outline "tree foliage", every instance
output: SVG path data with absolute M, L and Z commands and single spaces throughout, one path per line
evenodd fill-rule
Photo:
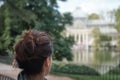
M 95 50 L 97 50 L 101 47 L 110 47 L 110 42 L 112 39 L 112 37 L 106 34 L 103 34 L 101 33 L 99 28 L 97 27 L 93 28 L 93 29 L 91 34 L 94 39 L 93 48 L 94 46 Z
M 109 35 L 105 34 L 101 34 L 100 36 L 101 42 L 101 46 L 103 47 L 107 47 L 109 50 L 111 46 L 110 42 L 112 39 L 113 38 Z
M 5 10 L 4 10 L 4 17 L 3 16 L 2 12 L 0 16 L 0 21 L 2 22 L 0 23 L 0 29 L 1 29 L 0 35 L 1 37 L 0 37 L 0 52 L 2 55 L 6 55 L 7 54 L 7 50 L 10 43 L 11 42 L 11 38 L 10 38 L 10 30 L 9 30 L 10 28 L 9 28 L 10 27 L 9 8 L 7 6 L 4 7 Z M 2 9 L 0 10 L 1 11 Z M 4 21 L 3 21 L 4 18 Z M 7 5 L 7 4 L 6 4 Z M 4 27 L 5 26 L 5 27 Z
M 111 41 L 112 39 L 112 37 L 108 35 L 102 34 L 100 36 L 102 42 L 107 41 Z
M 100 48 L 100 42 L 101 42 L 100 38 L 100 34 L 101 34 L 99 29 L 100 28 L 96 27 L 92 29 L 91 35 L 92 35 L 94 39 L 93 46 L 95 49 L 96 50 Z
M 120 7 L 115 11 L 116 23 L 115 28 L 117 29 L 118 35 L 118 43 L 117 47 L 120 52 Z
M 8 9 L 9 8 L 8 14 L 10 14 L 6 17 L 1 21 L 5 22 L 6 18 L 9 18 L 10 20 L 9 24 L 11 40 L 12 40 L 11 46 L 12 44 L 13 46 L 12 42 L 13 43 L 17 35 L 21 34 L 22 31 L 30 29 L 30 28 L 40 30 L 46 31 L 48 33 L 52 36 L 54 43 L 54 49 L 55 47 L 54 54 L 54 59 L 61 60 L 62 60 L 63 57 L 67 58 L 68 60 L 72 60 L 72 55 L 70 47 L 73 45 L 68 43 L 72 42 L 74 41 L 70 38 L 66 38 L 61 35 L 62 32 L 64 31 L 66 23 L 67 24 L 71 24 L 72 22 L 72 17 L 70 13 L 65 13 L 61 14 L 58 9 L 59 8 L 57 2 L 57 0 L 3 0 L 4 2 L 3 6 L 1 7 L 1 11 L 3 14 L 4 17 L 4 11 L 6 10 L 5 5 Z M 4 23 L 3 26 L 3 27 L 7 27 L 6 24 L 8 23 Z M 60 1 L 64 1 L 66 0 L 62 0 Z M 2 17 L 1 15 L 0 17 Z M 2 32 L 1 34 L 3 34 Z
M 98 14 L 94 13 L 93 13 L 89 15 L 88 14 L 88 19 L 95 20 L 96 19 L 100 19 L 100 16 Z

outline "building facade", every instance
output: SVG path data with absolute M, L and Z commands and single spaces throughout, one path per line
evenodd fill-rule
M 66 36 L 73 36 L 75 41 L 75 43 L 73 47 L 73 48 L 88 49 L 90 45 L 91 47 L 94 42 L 94 37 L 91 36 L 91 34 L 92 30 L 96 27 L 99 28 L 100 32 L 103 34 L 104 34 L 108 35 L 112 37 L 112 39 L 110 43 L 111 43 L 111 45 L 115 46 L 117 43 L 116 39 L 117 37 L 117 31 L 114 27 L 115 23 L 115 21 L 103 19 L 103 18 L 98 19 L 94 20 L 92 20 L 88 19 L 88 15 L 83 12 L 80 8 L 76 8 L 75 12 L 74 10 L 72 14 L 72 15 L 74 19 L 73 20 L 73 24 L 71 25 L 66 25 Z

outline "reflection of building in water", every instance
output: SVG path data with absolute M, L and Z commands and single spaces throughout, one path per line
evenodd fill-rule
M 82 51 L 84 50 L 77 50 L 72 53 L 75 53 L 74 56 L 74 61 L 73 59 L 74 63 L 85 64 L 90 64 L 94 63 L 94 53 L 92 52 L 88 52 L 88 50 Z
M 106 50 L 97 51 L 89 50 L 91 51 L 87 50 L 82 50 L 78 49 L 80 50 L 74 50 L 73 53 L 74 53 L 73 56 L 74 54 L 73 62 L 79 64 L 94 65 L 113 65 L 114 64 L 115 65 L 116 64 L 117 66 L 120 60 L 120 53 L 118 53 L 114 51 L 104 51 Z
M 112 46 L 116 45 L 116 41 L 115 39 L 117 32 L 117 31 L 114 27 L 115 22 L 114 21 L 114 20 L 105 19 L 101 18 L 97 20 L 90 20 L 88 19 L 86 14 L 82 12 L 80 8 L 77 8 L 72 14 L 74 18 L 73 23 L 72 25 L 67 25 L 66 28 L 66 36 L 70 36 L 70 35 L 74 36 L 75 43 L 74 47 L 80 47 L 81 49 L 85 48 L 83 49 L 88 49 L 89 46 L 92 46 L 94 39 L 91 35 L 91 33 L 93 29 L 93 28 L 97 27 L 99 28 L 101 33 L 110 35 L 112 38 L 111 45 L 114 45 Z

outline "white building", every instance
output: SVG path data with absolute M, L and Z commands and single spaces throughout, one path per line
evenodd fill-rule
M 91 46 L 93 44 L 94 38 L 90 35 L 94 27 L 98 27 L 99 28 L 101 33 L 110 35 L 112 38 L 111 44 L 114 45 L 118 44 L 117 43 L 115 37 L 116 39 L 117 31 L 114 27 L 115 22 L 110 20 L 103 19 L 103 18 L 96 20 L 90 20 L 87 18 L 87 14 L 84 13 L 80 8 L 76 8 L 75 12 L 74 10 L 72 14 L 74 19 L 73 22 L 73 24 L 71 25 L 66 25 L 66 36 L 74 36 L 75 44 L 73 47 L 78 48 L 84 49 L 88 49 L 90 45 Z

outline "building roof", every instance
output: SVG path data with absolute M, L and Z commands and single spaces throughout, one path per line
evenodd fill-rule
M 78 7 L 72 12 L 72 16 L 75 18 L 87 18 L 86 12 L 85 14 L 84 11 L 81 11 L 83 10 L 79 7 Z
M 95 27 L 99 27 L 101 32 L 101 33 L 106 34 L 116 34 L 117 32 L 117 31 L 114 26 L 115 24 L 115 22 L 110 22 L 109 20 L 101 19 L 94 20 L 90 20 L 86 17 L 88 17 L 87 14 L 84 13 L 80 7 L 77 7 L 72 13 L 73 19 L 74 17 L 73 24 L 71 25 L 67 25 L 66 27 L 74 29 L 82 29 L 80 30 L 85 29 L 87 29 Z
M 97 20 L 88 20 L 87 23 L 88 28 L 90 26 L 98 26 L 96 25 L 103 26 L 110 26 L 108 25 L 114 26 L 115 23 L 113 22 L 111 22 L 101 19 Z
M 117 30 L 113 27 L 104 27 L 102 28 L 101 26 L 100 31 L 101 33 L 105 34 L 109 34 L 109 35 L 113 34 L 117 34 Z

